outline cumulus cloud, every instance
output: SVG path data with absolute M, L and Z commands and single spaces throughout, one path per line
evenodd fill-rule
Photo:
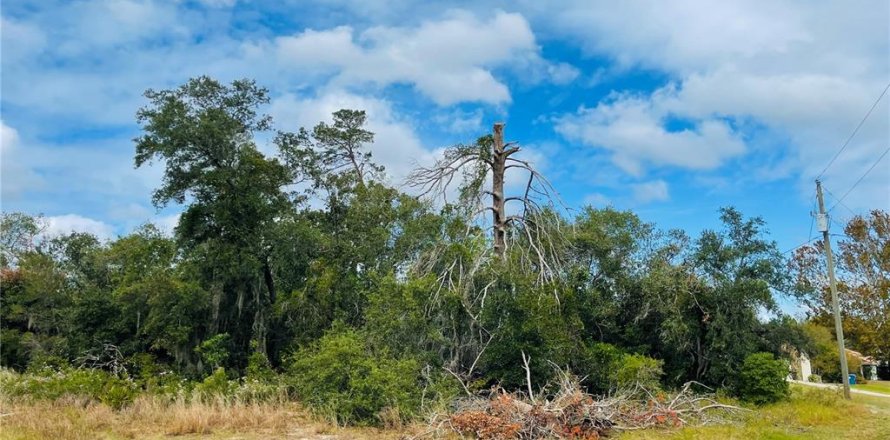
M 581 108 L 577 113 L 564 116 L 556 120 L 556 130 L 568 139 L 581 142 L 590 146 L 604 148 L 612 152 L 615 164 L 632 175 L 639 176 L 644 172 L 644 164 L 676 166 L 693 169 L 712 169 L 722 164 L 725 159 L 742 154 L 745 150 L 745 144 L 726 122 L 713 118 L 709 118 L 696 121 L 693 127 L 674 131 L 667 130 L 666 121 L 671 114 L 661 102 L 635 97 L 622 96 L 610 102 L 601 103 L 593 108 Z
M 612 152 L 614 162 L 630 173 L 643 174 L 643 163 L 706 170 L 745 154 L 742 175 L 798 179 L 801 195 L 811 193 L 812 179 L 818 175 L 886 85 L 890 66 L 890 30 L 886 23 L 890 5 L 884 1 L 807 4 L 791 1 L 729 1 L 703 5 L 699 2 L 685 1 L 653 4 L 634 0 L 601 6 L 588 1 L 566 1 L 559 9 L 526 4 L 526 16 L 550 32 L 572 39 L 591 55 L 605 56 L 615 61 L 612 71 L 624 71 L 640 66 L 668 74 L 668 84 L 649 94 L 611 98 L 561 118 L 559 131 L 569 138 Z M 839 191 L 851 186 L 890 143 L 890 99 L 884 99 L 851 145 L 823 177 Z M 889 205 L 886 190 L 889 180 L 886 167 L 878 167 L 847 200 L 859 207 Z M 669 121 L 675 118 L 694 122 L 690 130 L 671 131 Z M 649 147 L 639 145 L 647 135 Z
M 45 218 L 47 227 L 44 233 L 49 236 L 63 235 L 75 232 L 87 233 L 92 234 L 101 239 L 108 239 L 112 238 L 114 231 L 113 227 L 108 224 L 101 221 L 85 217 L 75 214 L 65 214 L 67 215 L 49 216 Z
M 22 148 L 17 130 L 7 125 L 4 121 L 0 120 L 0 187 L 2 187 L 2 198 L 7 200 L 20 198 L 26 191 L 39 188 L 44 185 L 44 181 L 36 172 L 25 165 L 27 154 Z
M 441 105 L 472 101 L 496 104 L 509 102 L 511 98 L 507 85 L 494 77 L 493 68 L 505 66 L 533 67 L 557 83 L 568 83 L 578 75 L 577 69 L 565 63 L 550 63 L 542 59 L 531 28 L 521 14 L 498 11 L 486 21 L 467 11 L 450 11 L 444 19 L 425 21 L 415 27 L 373 27 L 359 33 L 349 26 L 342 26 L 327 30 L 307 30 L 296 35 L 276 38 L 275 50 L 279 59 L 295 68 L 332 75 L 332 84 L 340 86 L 370 83 L 379 85 L 408 84 Z

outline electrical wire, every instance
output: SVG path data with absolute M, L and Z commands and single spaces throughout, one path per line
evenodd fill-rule
M 890 151 L 890 147 L 888 147 L 878 158 L 871 166 L 847 191 L 829 210 L 830 211 L 844 200 L 864 179 L 881 161 Z
M 848 210 L 854 217 L 858 215 L 849 206 L 845 204 L 835 195 L 823 184 L 822 187 L 825 191 L 835 199 L 835 207 L 838 203 L 839 204 Z
M 828 164 L 816 178 L 816 180 L 822 177 L 825 173 L 845 149 L 846 149 L 850 142 L 855 136 L 881 100 L 890 88 L 890 83 L 888 83 L 874 103 L 859 123 L 854 130 Z
M 782 255 L 784 255 L 788 253 L 796 250 L 810 243 L 815 240 L 816 240 L 821 237 L 815 236 L 817 237 L 812 237 L 808 240 L 798 245 L 783 252 L 782 251 Z

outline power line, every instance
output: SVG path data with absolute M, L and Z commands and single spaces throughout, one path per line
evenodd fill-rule
M 828 169 L 846 148 L 873 111 L 886 93 L 890 88 L 890 84 L 889 82 L 880 95 L 851 134 L 844 143 L 840 149 L 816 178 L 817 180 L 823 176 Z
M 832 207 L 829 211 L 833 210 L 836 206 L 842 202 L 844 198 L 848 196 L 858 184 L 862 182 L 865 177 L 873 170 L 890 151 L 890 147 L 888 147 L 878 158 L 871 166 L 853 185 Z
M 798 249 L 806 245 L 819 238 L 818 236 L 813 236 L 808 240 L 798 245 L 783 252 L 782 251 L 782 255 L 784 255 L 788 253 Z
M 826 187 L 825 187 L 823 183 L 823 189 L 836 200 L 835 205 L 839 204 L 848 210 L 854 217 L 858 215 L 849 206 L 844 203 Z

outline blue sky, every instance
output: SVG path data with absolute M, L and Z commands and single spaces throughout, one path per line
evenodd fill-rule
M 139 134 L 134 116 L 145 89 L 174 87 L 192 76 L 206 74 L 222 80 L 253 78 L 273 92 L 268 110 L 279 129 L 292 130 L 313 125 L 341 107 L 366 109 L 378 140 L 371 149 L 397 185 L 413 164 L 430 161 L 443 146 L 473 140 L 498 120 L 507 122 L 507 138 L 522 143 L 526 155 L 549 176 L 567 204 L 626 207 L 663 227 L 696 231 L 717 226 L 717 208 L 729 205 L 764 218 L 783 251 L 808 239 L 814 181 L 890 80 L 890 12 L 887 1 L 695 1 L 425 2 L 364 0 L 245 2 L 234 0 L 178 1 L 6 1 L 2 9 L 2 210 L 46 214 L 52 231 L 86 230 L 110 238 L 149 220 L 169 227 L 176 221 L 176 206 L 157 212 L 150 204 L 150 191 L 159 184 L 160 168 L 134 170 L 132 138 Z M 823 176 L 830 199 L 847 191 L 890 143 L 890 97 L 885 97 L 841 156 Z M 872 208 L 890 209 L 890 160 L 888 156 L 850 193 L 833 213 L 837 223 Z

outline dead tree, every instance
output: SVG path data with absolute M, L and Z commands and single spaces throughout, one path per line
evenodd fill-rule
M 564 207 L 551 183 L 527 161 L 513 157 L 522 150 L 516 143 L 504 141 L 504 123 L 495 123 L 492 135 L 480 138 L 474 145 L 457 145 L 446 150 L 442 158 L 430 167 L 419 167 L 408 176 L 408 185 L 421 189 L 421 196 L 441 198 L 448 204 L 447 193 L 455 180 L 461 180 L 457 205 L 465 214 L 469 224 L 485 224 L 484 214 L 491 211 L 492 251 L 497 260 L 503 261 L 507 259 L 508 248 L 512 246 L 518 251 L 518 260 L 537 273 L 539 282 L 551 281 L 561 273 L 565 241 L 562 229 L 562 218 L 557 213 L 557 204 Z M 529 178 L 520 194 L 506 197 L 505 188 L 508 172 L 512 169 L 527 173 Z M 507 210 L 510 202 L 520 203 L 521 207 L 512 214 Z M 485 188 L 490 176 L 491 188 Z M 485 196 L 490 196 L 490 203 L 484 202 Z
M 499 331 L 499 323 L 484 323 L 482 317 L 489 291 L 505 287 L 499 274 L 505 273 L 508 267 L 518 274 L 535 274 L 537 286 L 543 286 L 564 273 L 563 264 L 567 249 L 562 217 L 557 214 L 556 205 L 561 203 L 552 185 L 527 161 L 518 158 L 521 148 L 514 142 L 504 142 L 504 123 L 496 123 L 492 134 L 479 138 L 474 144 L 454 146 L 445 150 L 442 157 L 431 166 L 417 168 L 408 176 L 407 185 L 420 189 L 421 197 L 443 200 L 448 208 L 446 212 L 460 225 L 465 226 L 463 235 L 453 227 L 443 231 L 443 239 L 418 259 L 412 270 L 419 275 L 434 274 L 438 282 L 438 289 L 432 293 L 426 307 L 427 318 L 436 319 L 443 292 L 458 294 L 466 316 L 459 323 L 449 321 L 444 327 L 453 345 L 443 360 L 445 369 L 464 384 L 472 378 L 474 369 L 485 350 Z M 518 172 L 527 173 L 520 178 L 524 185 L 515 195 L 507 195 L 509 177 Z M 457 200 L 448 200 L 457 190 Z

